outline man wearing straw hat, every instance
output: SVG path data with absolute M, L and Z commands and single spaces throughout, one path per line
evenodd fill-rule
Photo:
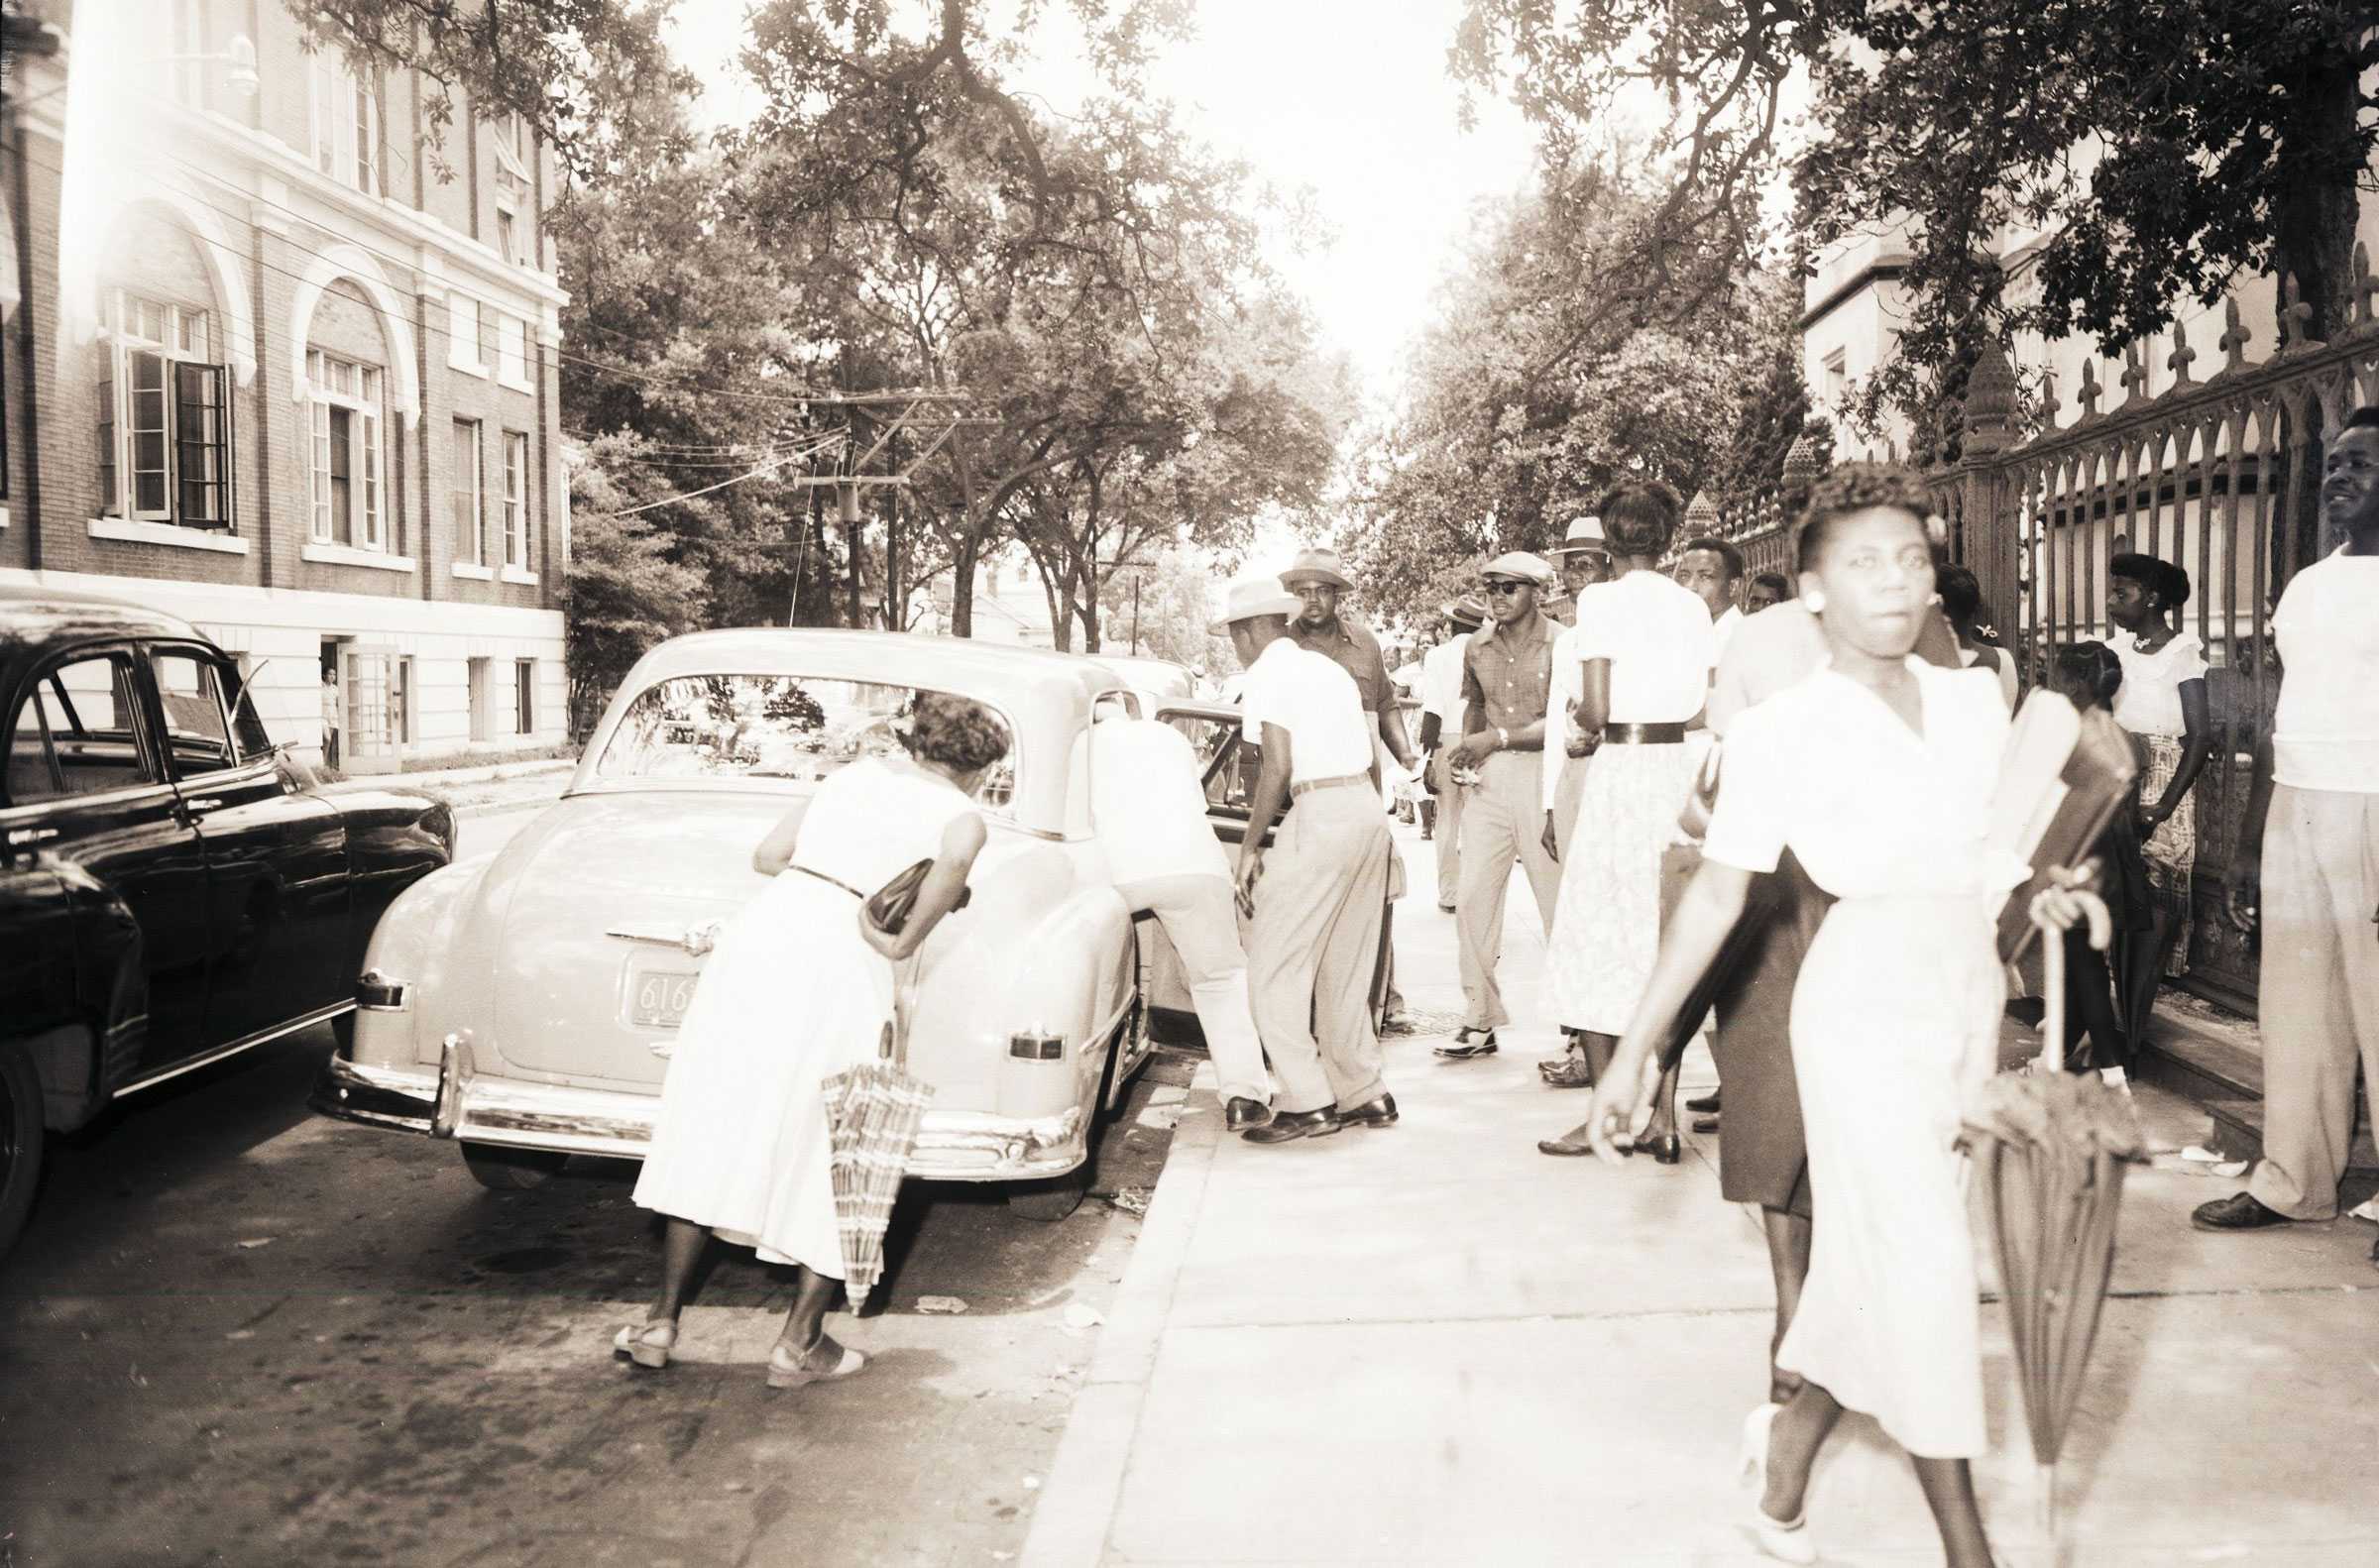
M 1436 844 L 1436 899 L 1439 910 L 1450 913 L 1456 908 L 1460 816 L 1464 791 L 1453 784 L 1448 774 L 1451 738 L 1459 735 L 1463 717 L 1462 682 L 1464 650 L 1485 619 L 1485 607 L 1473 596 L 1441 606 L 1446 635 L 1423 659 L 1420 749 L 1426 761 L 1426 775 L 1437 802 Z
M 1582 697 L 1582 663 L 1575 653 L 1575 625 L 1556 633 L 1551 652 L 1552 691 L 1548 699 L 1546 738 L 1542 751 L 1544 800 L 1549 804 L 1556 858 L 1566 859 L 1579 794 L 1589 757 L 1568 755 L 1564 742 L 1566 714 Z M 1607 580 L 1610 568 L 1608 548 L 1599 516 L 1581 515 L 1571 521 L 1553 559 L 1573 604 L 1583 588 Z
M 1436 1048 L 1436 1056 L 1457 1062 L 1496 1054 L 1496 1028 L 1509 1021 L 1497 976 L 1509 876 L 1516 860 L 1526 872 L 1546 930 L 1550 932 L 1561 875 L 1543 841 L 1542 758 L 1550 681 L 1553 625 L 1537 607 L 1537 596 L 1554 575 L 1548 564 L 1533 554 L 1512 551 L 1488 563 L 1481 576 L 1494 628 L 1471 638 L 1465 652 L 1463 739 L 1451 750 L 1451 767 L 1476 777 L 1465 802 L 1456 916 L 1466 1018 L 1452 1045 Z
M 1340 598 L 1353 587 L 1333 549 L 1303 549 L 1279 576 L 1280 584 L 1301 601 L 1300 614 L 1291 620 L 1291 634 L 1299 646 L 1336 661 L 1356 683 L 1366 724 L 1378 736 L 1371 771 L 1376 787 L 1384 774 L 1376 750 L 1382 749 L 1409 772 L 1416 760 L 1405 732 L 1398 701 L 1378 640 L 1360 620 L 1341 613 Z M 1393 900 L 1403 894 L 1401 859 L 1392 858 L 1373 992 L 1383 1029 L 1404 1033 L 1403 1000 L 1395 981 L 1393 947 Z
M 1287 630 L 1303 604 L 1267 577 L 1233 583 L 1224 616 L 1210 629 L 1229 636 L 1246 674 L 1241 704 L 1243 739 L 1261 745 L 1262 760 L 1235 873 L 1240 910 L 1249 916 L 1249 982 L 1255 1021 L 1280 1085 L 1270 1122 L 1244 1132 L 1249 1142 L 1271 1144 L 1336 1132 L 1349 1125 L 1387 1127 L 1399 1114 L 1382 1078 L 1379 1041 L 1370 1003 L 1393 848 L 1371 772 L 1373 743 L 1354 682 L 1338 664 L 1298 646 Z M 1262 840 L 1280 818 L 1278 839 L 1268 851 Z

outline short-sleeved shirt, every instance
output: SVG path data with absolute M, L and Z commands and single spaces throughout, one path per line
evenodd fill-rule
M 1241 700 L 1243 737 L 1260 746 L 1265 723 L 1288 731 L 1292 752 L 1292 783 L 1369 773 L 1376 733 L 1366 722 L 1355 683 L 1338 662 L 1301 647 L 1286 636 L 1273 641 L 1247 670 Z
M 1441 736 L 1458 733 L 1462 718 L 1464 654 L 1473 633 L 1463 631 L 1430 649 L 1423 657 L 1420 690 L 1423 714 L 1438 717 Z
M 1509 626 L 1498 622 L 1493 629 L 1472 634 L 1465 651 L 1461 693 L 1465 705 L 1478 702 L 1488 728 L 1519 729 L 1546 718 L 1551 682 L 1551 647 L 1556 628 L 1540 612 Z
M 2118 629 L 2105 640 L 2121 666 L 2122 681 L 2110 706 L 2111 716 L 2122 728 L 2133 733 L 2179 737 L 2187 731 L 2179 688 L 2188 680 L 2205 680 L 2209 668 L 2197 636 L 2185 631 L 2177 632 L 2163 647 L 2152 652 L 2142 649 L 2133 633 Z
M 1114 882 L 1124 884 L 1162 876 L 1199 874 L 1230 875 L 1230 863 L 1208 818 L 1198 758 L 1189 739 L 1169 724 L 1147 719 L 1107 719 L 1092 726 L 1090 732 L 1090 781 L 1093 829 Z
M 2285 671 L 2274 716 L 2274 781 L 2295 788 L 2362 794 L 2379 793 L 2379 556 L 2347 555 L 2343 548 L 2298 572 L 2288 585 L 2271 619 Z
M 1393 690 L 1381 647 L 1373 633 L 1357 619 L 1342 613 L 1333 628 L 1316 632 L 1299 619 L 1291 620 L 1290 635 L 1301 648 L 1325 656 L 1341 666 L 1357 686 L 1363 712 L 1376 714 L 1393 706 Z
M 2015 885 L 2024 872 L 2009 855 L 2003 865 L 1985 844 L 1990 801 L 2010 721 L 1989 672 L 1942 669 L 1909 656 L 1922 695 L 1924 733 L 1919 736 L 1871 691 L 1827 667 L 1738 716 L 1726 739 L 1725 773 L 1703 847 L 1704 857 L 1751 872 L 1772 871 L 1787 846 L 1819 886 L 1841 898 L 1982 894 Z
M 1611 661 L 1608 722 L 1616 724 L 1685 723 L 1702 712 L 1707 702 L 1713 665 L 1714 625 L 1706 605 L 1697 594 L 1657 572 L 1637 569 L 1612 582 L 1592 585 L 1581 591 L 1573 656 L 1580 665 L 1597 658 Z
M 1735 634 L 1747 617 L 1739 608 L 1731 607 L 1713 621 L 1711 669 L 1715 672 Z

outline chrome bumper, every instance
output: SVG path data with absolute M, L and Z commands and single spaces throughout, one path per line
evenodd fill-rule
M 657 1094 L 576 1087 L 481 1075 L 467 1041 L 448 1039 L 438 1067 L 381 1067 L 333 1058 L 309 1100 L 315 1110 L 340 1119 L 467 1142 L 641 1161 L 650 1141 L 659 1103 Z M 919 1178 L 971 1181 L 1031 1180 L 1063 1176 L 1079 1166 L 1086 1154 L 1082 1113 L 1077 1106 L 1052 1118 L 1026 1119 L 969 1111 L 928 1109 L 906 1166 L 908 1175 Z

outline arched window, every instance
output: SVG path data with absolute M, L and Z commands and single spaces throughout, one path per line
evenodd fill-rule
M 309 537 L 312 543 L 369 551 L 402 553 L 401 511 L 396 501 L 395 442 L 388 417 L 387 363 L 390 351 L 377 310 L 351 280 L 340 280 L 323 290 L 307 321 L 304 406 Z
M 211 529 L 231 527 L 230 372 L 219 351 L 219 327 L 209 307 L 130 287 L 109 288 L 103 303 L 104 336 L 98 347 L 97 441 L 102 514 Z

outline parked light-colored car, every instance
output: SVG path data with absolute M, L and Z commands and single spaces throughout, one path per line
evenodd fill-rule
M 980 796 L 991 838 L 970 874 L 968 906 L 947 918 L 900 973 L 900 1018 L 909 1067 L 937 1087 L 909 1166 L 915 1176 L 1005 1183 L 1026 1212 L 1059 1215 L 1077 1203 L 1099 1118 L 1150 1052 L 1150 1014 L 1191 1017 L 1173 953 L 1152 920 L 1135 921 L 1110 884 L 1089 819 L 1089 727 L 1101 713 L 1140 713 L 1143 703 L 1113 671 L 1090 658 L 897 634 L 799 629 L 705 632 L 667 642 L 635 666 L 598 727 L 565 796 L 493 856 L 432 873 L 396 901 L 369 944 L 353 1041 L 330 1063 L 313 1103 L 335 1117 L 456 1139 L 476 1175 L 492 1185 L 530 1185 L 575 1154 L 640 1158 L 651 1132 L 667 1056 L 715 932 L 766 884 L 750 857 L 767 831 L 843 764 L 896 746 L 895 725 L 921 691 L 949 691 L 986 704 L 1007 720 L 1015 744 Z M 1236 721 L 1182 720 L 1219 764 Z M 1225 808 L 1217 830 L 1237 838 Z

